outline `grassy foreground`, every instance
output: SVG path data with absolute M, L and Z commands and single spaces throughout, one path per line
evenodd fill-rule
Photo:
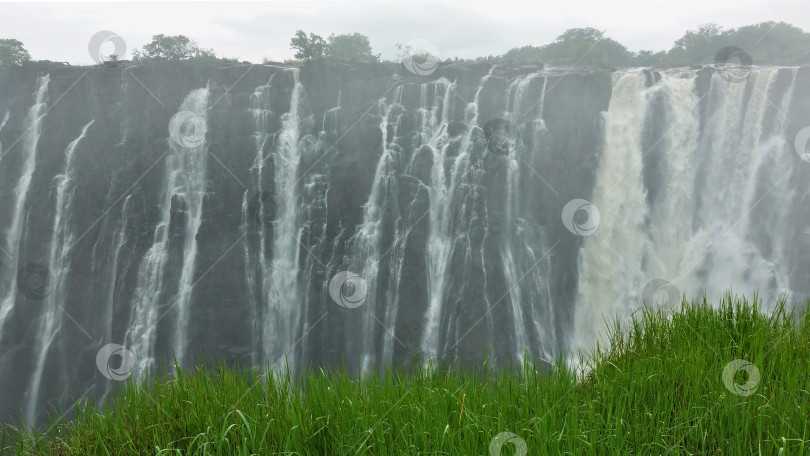
M 674 316 L 646 313 L 626 328 L 613 328 L 610 347 L 591 358 L 591 371 L 582 378 L 561 363 L 550 372 L 539 372 L 525 365 L 518 372 L 487 367 L 484 373 L 461 370 L 423 369 L 409 375 L 392 372 L 357 380 L 341 372 L 312 371 L 302 380 L 286 376 L 263 383 L 255 373 L 226 369 L 177 371 L 172 380 L 138 385 L 129 380 L 115 400 L 114 412 L 79 406 L 77 421 L 60 425 L 46 436 L 28 432 L 16 444 L 16 454 L 59 455 L 348 455 L 605 455 L 644 454 L 761 455 L 810 455 L 810 318 L 806 313 L 798 323 L 781 309 L 773 316 L 761 315 L 754 304 L 728 297 L 715 309 L 703 302 L 687 304 Z

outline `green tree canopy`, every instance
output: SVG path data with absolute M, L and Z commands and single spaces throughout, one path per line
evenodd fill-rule
M 670 63 L 676 66 L 698 63 L 708 63 L 713 62 L 718 51 L 724 47 L 731 45 L 727 32 L 723 31 L 722 27 L 715 24 L 704 24 L 699 26 L 697 30 L 687 31 L 682 37 L 675 41 L 674 46 L 668 51 L 668 59 Z
M 306 34 L 303 30 L 298 30 L 290 42 L 291 48 L 295 50 L 295 58 L 299 60 L 314 60 L 326 58 L 344 61 L 375 62 L 379 61 L 379 55 L 374 55 L 368 37 L 359 33 L 343 34 L 337 35 L 331 34 L 326 41 L 320 36 L 313 33 Z
M 600 65 L 621 66 L 626 65 L 632 61 L 633 55 L 627 48 L 614 40 L 604 36 L 604 32 L 591 28 L 572 28 L 558 36 L 554 42 L 540 47 L 530 46 L 512 49 L 503 56 L 509 61 L 539 61 L 559 65 Z
M 517 48 L 510 49 L 507 53 L 503 55 L 503 59 L 510 62 L 541 62 L 544 60 L 542 56 L 542 48 L 536 46 L 528 45 Z
M 327 51 L 328 56 L 339 60 L 369 62 L 374 62 L 379 60 L 379 55 L 374 55 L 367 36 L 357 33 L 352 34 L 330 35 L 328 39 L 329 45 Z
M 604 36 L 604 32 L 591 28 L 573 28 L 567 30 L 556 38 L 555 42 L 588 42 L 592 43 L 606 39 Z
M 617 67 L 642 66 L 676 67 L 697 64 L 712 64 L 721 49 L 733 46 L 741 49 L 750 56 L 754 64 L 771 65 L 794 65 L 810 63 L 810 34 L 788 23 L 771 21 L 727 30 L 716 24 L 702 24 L 695 30 L 691 30 L 675 41 L 673 47 L 666 51 L 642 50 L 634 54 L 617 42 L 604 36 L 603 32 L 590 28 L 568 29 L 552 43 L 542 46 L 526 46 L 512 49 L 502 56 L 502 60 L 513 62 L 542 62 L 551 64 L 570 65 L 577 63 L 581 65 L 608 65 Z
M 701 25 L 698 30 L 686 32 L 684 36 L 677 40 L 668 54 L 670 65 L 697 64 L 713 63 L 715 57 L 720 50 L 728 46 L 736 46 L 751 56 L 754 64 L 779 64 L 790 65 L 810 62 L 810 33 L 806 33 L 801 29 L 786 23 L 772 21 L 725 30 L 714 24 Z
M 196 42 L 183 35 L 169 36 L 160 34 L 153 36 L 152 41 L 144 46 L 141 51 L 137 50 L 133 52 L 133 56 L 134 60 L 141 60 L 148 59 L 178 61 L 178 60 L 199 59 L 215 59 L 214 51 L 207 49 L 201 49 Z
M 548 62 L 556 64 L 571 65 L 592 65 L 597 64 L 617 66 L 627 65 L 632 60 L 632 55 L 627 48 L 614 40 L 604 36 L 604 32 L 591 28 L 574 28 L 566 31 L 556 38 L 555 42 L 542 47 L 542 54 Z
M 640 50 L 635 56 L 634 63 L 632 64 L 639 66 L 658 66 L 658 67 L 666 65 L 668 61 L 668 57 L 667 52 L 664 51 L 654 52 L 650 50 Z
M 0 66 L 18 65 L 31 60 L 31 56 L 24 47 L 23 43 L 15 39 L 0 39 Z
M 328 45 L 326 41 L 321 36 L 310 33 L 308 37 L 302 30 L 298 30 L 295 35 L 291 40 L 290 44 L 291 48 L 296 50 L 295 58 L 301 60 L 310 60 L 323 58 L 326 53 Z

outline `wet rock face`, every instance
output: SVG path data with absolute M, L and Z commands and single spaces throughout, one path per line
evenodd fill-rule
M 207 156 L 201 224 L 193 235 L 197 250 L 187 323 L 186 364 L 197 362 L 198 356 L 256 365 L 277 352 L 263 327 L 265 320 L 281 317 L 267 310 L 261 287 L 261 258 L 270 264 L 284 245 L 273 241 L 291 200 L 295 204 L 298 266 L 298 300 L 289 304 L 301 310 L 291 334 L 307 335 L 289 352 L 303 364 L 361 363 L 361 354 L 372 353 L 375 361 L 405 360 L 423 339 L 432 277 L 429 264 L 430 213 L 438 165 L 449 181 L 459 153 L 468 153 L 470 163 L 464 174 L 464 196 L 449 219 L 460 226 L 448 267 L 459 269 L 447 282 L 437 345 L 450 360 L 477 361 L 494 339 L 498 356 L 506 360 L 512 349 L 499 346 L 499 340 L 514 342 L 508 334 L 514 317 L 506 305 L 496 312 L 486 331 L 474 331 L 458 347 L 449 335 L 468 331 L 508 287 L 499 252 L 516 235 L 526 243 L 539 242 L 537 233 L 560 234 L 559 211 L 566 201 L 590 194 L 601 143 L 600 113 L 606 110 L 611 88 L 609 75 L 600 73 L 550 74 L 528 83 L 521 121 L 503 122 L 511 83 L 542 68 L 500 68 L 480 87 L 491 65 L 442 65 L 433 75 L 417 77 L 394 66 L 309 64 L 297 74 L 304 91 L 298 102 L 297 146 L 301 152 L 290 200 L 284 201 L 276 179 L 289 163 L 278 152 L 287 127 L 296 80 L 291 70 L 277 66 L 232 64 L 213 68 L 182 63 L 116 66 L 77 67 L 36 64 L 13 70 L 0 90 L 0 122 L 10 113 L 0 133 L 0 233 L 8 230 L 25 151 L 26 119 L 40 75 L 51 75 L 30 189 L 21 212 L 24 218 L 18 258 L 0 260 L 0 275 L 9 277 L 27 264 L 48 265 L 55 211 L 55 177 L 64 172 L 66 147 L 89 121 L 96 120 L 77 149 L 71 173 L 74 184 L 71 213 L 61 222 L 76 238 L 67 255 L 59 306 L 65 314 L 43 366 L 38 412 L 47 401 L 59 401 L 95 385 L 98 398 L 112 386 L 99 372 L 94 356 L 105 343 L 123 343 L 130 328 L 141 266 L 162 230 L 169 230 L 163 290 L 154 310 L 163 316 L 155 330 L 154 355 L 157 360 L 171 358 L 179 315 L 172 311 L 189 235 L 189 199 L 176 195 L 166 200 L 166 156 L 171 153 L 169 123 L 191 90 L 208 87 Z M 358 227 L 364 224 L 381 158 L 390 155 L 390 177 L 384 180 L 379 202 L 383 215 L 376 247 L 382 258 L 374 292 L 365 303 L 389 324 L 398 341 L 388 348 L 388 331 L 378 327 L 364 343 L 376 348 L 363 350 L 352 310 L 334 306 L 327 289 L 330 278 L 353 261 Z M 54 309 L 18 294 L 1 331 L 0 416 L 10 416 L 34 393 L 28 390 L 38 353 L 39 322 Z M 556 335 L 545 349 L 556 354 L 564 348 L 576 291 L 576 258 L 580 239 L 565 237 L 548 261 L 549 299 L 557 315 L 545 322 Z M 448 143 L 443 157 L 425 135 L 426 103 L 443 94 L 440 78 L 455 83 L 438 136 Z M 538 101 L 545 86 L 542 136 L 525 118 L 539 118 Z M 519 147 L 527 166 L 510 172 L 509 156 Z M 521 215 L 509 216 L 502 203 L 513 191 L 514 207 Z M 169 226 L 160 226 L 161 210 L 168 203 L 171 213 Z M 477 125 L 471 125 L 471 107 L 479 90 Z M 264 85 L 267 89 L 257 114 L 256 93 Z M 397 298 L 397 313 L 387 313 L 393 296 Z M 520 179 L 518 190 L 510 188 L 510 179 Z M 546 184 L 530 175 L 541 172 Z
M 26 408 L 28 421 L 42 422 L 45 403 L 69 400 L 92 387 L 98 399 L 116 385 L 95 358 L 107 344 L 140 344 L 157 365 L 183 348 L 185 366 L 212 358 L 254 367 L 287 359 L 293 366 L 346 364 L 353 372 L 408 361 L 413 351 L 472 366 L 488 354 L 497 362 L 523 356 L 547 361 L 568 348 L 577 300 L 583 237 L 571 234 L 560 216 L 571 200 L 592 198 L 605 142 L 605 119 L 615 75 L 605 71 L 564 71 L 534 67 L 496 67 L 484 63 L 441 65 L 429 76 L 416 76 L 395 65 L 310 63 L 297 70 L 275 65 L 234 64 L 208 68 L 185 63 L 81 68 L 38 62 L 12 71 L 0 89 L 0 298 L 0 392 L 0 417 Z M 642 81 L 647 109 L 640 125 L 642 203 L 656 211 L 667 197 L 667 134 L 673 105 L 665 89 L 669 72 L 645 70 Z M 771 106 L 783 106 L 783 94 L 791 94 L 785 138 L 795 138 L 810 121 L 810 72 L 779 69 L 770 88 Z M 693 91 L 698 137 L 709 134 L 720 97 L 713 67 L 696 71 Z M 782 241 L 796 247 L 785 260 L 791 287 L 806 294 L 810 267 L 805 230 L 790 228 Z M 208 87 L 205 117 L 170 131 L 192 91 Z M 769 221 L 780 214 L 766 212 L 748 228 L 763 256 L 774 252 Z M 810 217 L 807 191 L 797 191 L 785 225 L 802 228 Z M 205 148 L 190 152 L 176 142 L 204 130 Z M 762 116 L 762 131 L 774 131 L 781 114 L 769 106 Z M 789 177 L 789 189 L 810 181 L 808 166 L 797 167 Z M 40 117 L 30 115 L 45 74 L 49 76 Z M 67 167 L 65 150 L 93 120 Z M 699 171 L 694 186 L 699 194 L 711 181 Z M 31 162 L 30 186 L 21 178 Z M 204 175 L 189 176 L 203 162 Z M 70 208 L 57 218 L 57 205 Z

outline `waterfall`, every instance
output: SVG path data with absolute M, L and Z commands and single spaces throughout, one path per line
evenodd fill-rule
M 607 116 L 607 130 L 592 201 L 602 215 L 598 229 L 585 240 L 581 257 L 579 296 L 572 339 L 574 347 L 586 350 L 604 334 L 606 321 L 626 321 L 633 312 L 646 303 L 642 294 L 646 284 L 655 279 L 670 281 L 680 293 L 691 297 L 706 294 L 712 301 L 729 289 L 750 295 L 758 291 L 765 302 L 772 302 L 778 290 L 788 285 L 784 260 L 788 246 L 779 243 L 780 233 L 752 233 L 750 227 L 761 225 L 761 217 L 768 217 L 768 226 L 780 226 L 791 203 L 787 180 L 792 158 L 784 137 L 786 123 L 783 113 L 768 131 L 763 130 L 768 104 L 781 114 L 788 110 L 795 79 L 794 68 L 789 89 L 774 102 L 774 85 L 779 69 L 756 69 L 743 82 L 729 82 L 714 74 L 704 97 L 708 112 L 702 134 L 698 97 L 695 92 L 696 73 L 664 72 L 659 83 L 646 88 L 644 74 L 636 70 L 617 77 Z M 760 201 L 767 196 L 775 202 L 776 212 Z M 657 134 L 647 138 L 660 122 Z
M 274 152 L 274 194 L 278 203 L 276 218 L 273 224 L 273 234 L 272 243 L 273 255 L 270 267 L 270 276 L 265 289 L 265 301 L 266 311 L 264 319 L 263 348 L 266 360 L 281 368 L 287 363 L 291 368 L 295 365 L 294 353 L 288 353 L 295 343 L 300 323 L 300 309 L 298 305 L 301 301 L 298 284 L 299 262 L 299 241 L 300 237 L 298 201 L 299 167 L 301 155 L 299 144 L 300 131 L 299 107 L 304 89 L 299 80 L 299 69 L 292 69 L 293 87 L 291 95 L 289 112 L 282 116 L 282 129 L 278 137 L 278 145 Z
M 36 333 L 36 360 L 31 382 L 27 393 L 26 417 L 31 425 L 36 421 L 40 385 L 45 365 L 52 345 L 61 327 L 63 316 L 61 305 L 65 300 L 68 273 L 70 264 L 69 255 L 74 239 L 74 234 L 71 229 L 69 218 L 73 214 L 72 207 L 75 184 L 73 177 L 74 169 L 74 153 L 81 140 L 85 138 L 88 129 L 96 120 L 92 120 L 83 127 L 80 135 L 68 145 L 65 151 L 65 163 L 62 175 L 56 176 L 56 205 L 48 259 L 48 269 L 51 273 L 52 287 L 45 300 L 45 306 Z M 61 378 L 67 377 L 62 372 Z
M 5 324 L 14 308 L 17 292 L 17 269 L 20 258 L 20 241 L 22 237 L 24 227 L 23 220 L 26 209 L 26 205 L 37 158 L 38 144 L 42 128 L 42 119 L 45 113 L 47 96 L 50 77 L 46 75 L 38 79 L 38 87 L 34 94 L 35 100 L 25 120 L 24 138 L 21 145 L 21 152 L 24 156 L 21 175 L 14 189 L 15 196 L 13 210 L 5 236 L 5 252 L 9 258 L 8 266 L 0 280 L 0 341 L 3 337 Z
M 178 362 L 182 362 L 185 354 L 189 308 L 192 292 L 197 250 L 196 235 L 201 222 L 202 201 L 205 195 L 207 153 L 203 125 L 207 121 L 208 89 L 198 89 L 191 92 L 183 102 L 178 113 L 179 125 L 170 125 L 172 136 L 169 145 L 171 152 L 166 158 L 164 189 L 161 197 L 160 218 L 155 228 L 152 245 L 141 262 L 132 304 L 129 328 L 125 336 L 126 344 L 132 352 L 136 364 L 132 373 L 138 378 L 154 365 L 157 325 L 160 320 L 159 312 L 163 302 L 171 304 L 167 311 L 175 311 L 176 318 L 173 346 Z M 175 210 L 182 212 L 181 221 L 182 244 L 181 251 L 182 265 L 175 293 L 171 295 L 168 291 L 166 267 L 169 259 L 171 235 L 176 231 L 171 222 Z
M 351 324 L 361 336 L 346 343 L 365 373 L 373 362 L 392 363 L 395 343 L 401 343 L 395 334 L 401 297 L 402 278 L 407 240 L 422 217 L 427 218 L 426 263 L 427 298 L 421 342 L 422 353 L 431 358 L 442 357 L 454 352 L 465 336 L 480 323 L 470 316 L 480 310 L 484 333 L 494 334 L 495 322 L 510 314 L 512 348 L 502 355 L 522 359 L 525 351 L 551 361 L 557 350 L 553 308 L 548 285 L 549 266 L 542 251 L 545 241 L 519 195 L 521 189 L 520 162 L 535 158 L 522 142 L 510 148 L 507 158 L 485 153 L 479 118 L 480 97 L 495 68 L 480 79 L 472 101 L 464 105 L 462 134 L 449 135 L 456 84 L 444 78 L 420 85 L 414 122 L 404 106 L 404 86 L 396 87 L 389 101 L 381 98 L 378 108 L 381 118 L 382 152 L 364 211 L 363 222 L 350 242 L 350 266 L 364 278 L 369 304 L 355 311 L 362 314 Z M 536 73 L 515 79 L 507 88 L 502 115 L 520 123 L 522 133 L 537 140 L 545 128 L 542 108 L 547 77 Z M 459 311 L 465 293 L 472 288 L 479 290 L 481 303 L 462 316 Z M 522 112 L 523 107 L 533 102 L 529 97 L 531 84 L 541 81 L 539 107 L 534 115 Z M 402 125 L 414 123 L 418 126 L 412 143 L 399 132 Z M 428 204 L 423 213 L 418 210 L 423 200 Z M 406 185 L 415 176 L 415 189 Z M 498 275 L 488 282 L 487 274 Z M 422 170 L 426 162 L 431 168 Z
M 628 315 L 635 302 L 635 292 L 643 287 L 637 269 L 641 263 L 644 239 L 643 224 L 647 209 L 642 181 L 642 124 L 647 106 L 645 96 L 645 77 L 640 71 L 621 75 L 614 87 L 608 110 L 604 150 L 601 157 L 592 202 L 603 215 L 602 219 L 610 218 L 610 223 L 602 223 L 593 234 L 585 240 L 581 258 L 580 284 L 579 297 L 575 313 L 575 335 L 588 343 L 605 321 L 605 317 L 615 314 Z M 611 187 L 621 185 L 611 194 Z
M 314 121 L 305 121 L 301 109 L 305 90 L 299 79 L 299 69 L 284 68 L 282 73 L 274 73 L 266 84 L 255 88 L 250 98 L 250 112 L 253 123 L 253 139 L 255 150 L 248 188 L 243 194 L 241 212 L 242 254 L 251 320 L 254 364 L 269 362 L 274 369 L 298 366 L 300 353 L 304 353 L 301 339 L 306 333 L 308 309 L 303 308 L 310 290 L 314 267 L 311 255 L 303 255 L 301 247 L 310 249 L 323 242 L 324 227 L 314 220 L 326 217 L 321 212 L 326 206 L 323 175 L 300 176 L 301 165 L 307 154 L 318 154 L 322 147 L 322 140 L 306 134 L 307 126 L 314 125 Z M 276 86 L 283 86 L 288 82 L 278 76 L 289 75 L 292 80 L 288 111 L 278 116 L 272 109 L 277 98 Z M 330 115 L 336 127 L 338 106 L 324 111 L 321 126 L 326 128 Z M 317 231 L 321 235 L 310 239 Z M 318 137 L 326 133 L 323 129 Z
M 764 270 L 774 270 L 775 284 L 767 292 L 766 309 L 772 310 L 776 300 L 785 291 L 794 294 L 788 298 L 794 300 L 798 298 L 791 290 L 791 284 L 789 278 L 791 274 L 791 257 L 798 253 L 789 236 L 790 230 L 773 230 L 773 223 L 783 226 L 789 226 L 793 224 L 795 208 L 803 205 L 800 199 L 803 193 L 791 185 L 790 179 L 800 168 L 794 165 L 795 153 L 786 138 L 786 132 L 789 118 L 787 114 L 794 96 L 798 69 L 794 68 L 790 70 L 790 83 L 781 98 L 777 97 L 769 103 L 766 109 L 770 108 L 775 118 L 770 128 L 763 130 L 760 142 L 756 167 L 752 175 L 753 180 L 746 195 L 746 207 L 754 208 L 748 218 L 748 237 L 766 260 Z
M 396 87 L 390 98 L 379 101 L 382 154 L 377 166 L 370 194 L 363 210 L 363 221 L 350 242 L 350 267 L 364 278 L 369 304 L 355 311 L 361 314 L 351 323 L 353 332 L 361 333 L 356 340 L 347 341 L 347 350 L 359 363 L 363 372 L 368 371 L 372 362 L 392 363 L 395 343 L 402 343 L 395 333 L 401 302 L 402 273 L 407 243 L 422 218 L 427 220 L 426 260 L 427 302 L 420 347 L 423 354 L 431 358 L 443 357 L 452 351 L 478 323 L 457 313 L 463 296 L 460 291 L 474 287 L 482 292 L 481 318 L 486 318 L 485 332 L 492 335 L 496 318 L 491 313 L 496 305 L 506 304 L 495 313 L 512 315 L 511 355 L 521 360 L 525 350 L 544 359 L 552 359 L 557 347 L 548 282 L 548 263 L 536 267 L 544 258 L 540 249 L 545 243 L 543 236 L 537 236 L 519 194 L 522 183 L 518 172 L 520 163 L 534 154 L 523 145 L 510 148 L 509 156 L 501 159 L 483 155 L 479 111 L 480 95 L 492 75 L 494 66 L 480 81 L 471 102 L 465 104 L 463 115 L 464 132 L 452 135 L 448 132 L 452 119 L 456 84 L 445 78 L 418 85 L 418 102 L 413 121 L 404 105 L 404 86 Z M 546 77 L 532 73 L 514 80 L 506 91 L 504 115 L 520 123 L 525 134 L 534 137 L 543 135 L 542 109 Z M 532 102 L 527 96 L 532 82 L 542 81 L 539 108 L 532 117 L 522 112 L 522 107 Z M 403 124 L 417 124 L 413 139 L 399 132 Z M 499 278 L 487 283 L 486 273 L 499 269 Z M 442 340 L 441 335 L 455 334 L 454 339 Z M 508 287 L 503 284 L 517 284 L 526 279 L 525 285 Z M 427 204 L 421 214 L 422 200 Z
M 448 298 L 448 283 L 454 276 L 463 278 L 469 274 L 470 257 L 473 253 L 470 248 L 466 222 L 478 215 L 466 213 L 471 208 L 466 205 L 466 192 L 456 199 L 456 191 L 469 189 L 474 183 L 466 180 L 475 177 L 474 171 L 470 166 L 470 150 L 475 143 L 473 136 L 474 132 L 480 132 L 477 127 L 480 94 L 495 67 L 493 66 L 486 75 L 481 78 L 473 100 L 465 109 L 465 117 L 466 129 L 462 139 L 458 155 L 454 157 L 447 157 L 448 143 L 434 154 L 431 190 L 431 230 L 428 244 L 430 263 L 430 281 L 429 307 L 426 319 L 426 328 L 422 351 L 432 357 L 440 357 L 444 351 L 438 334 L 443 314 L 444 307 L 451 304 L 444 301 Z M 465 258 L 465 267 L 453 270 L 451 261 L 456 249 L 460 249 Z M 445 161 L 451 161 L 450 179 L 447 183 L 445 176 Z M 467 220 L 459 220 L 460 215 Z M 451 295 L 450 299 L 459 299 Z
M 5 113 L 2 121 L 0 121 L 0 131 L 1 133 L 3 129 L 6 125 L 10 117 L 10 113 L 11 112 L 7 111 Z M 3 156 L 3 152 L 2 143 L 0 143 L 0 160 L 2 160 Z
M 430 195 L 431 199 L 430 214 L 430 231 L 428 241 L 430 291 L 423 335 L 421 344 L 423 352 L 433 357 L 438 357 L 439 326 L 441 305 L 444 298 L 444 289 L 450 244 L 446 234 L 447 228 L 445 224 L 448 216 L 443 210 L 447 197 L 447 193 L 444 164 L 448 161 L 445 155 L 447 143 L 446 137 L 434 139 L 434 144 L 430 146 L 433 153 L 433 165 L 431 175 Z M 442 131 L 446 130 L 449 116 L 450 101 L 455 85 L 450 83 L 445 83 L 445 92 L 442 100 L 443 104 L 442 115 Z
M 508 108 L 504 116 L 516 125 L 523 137 L 532 138 L 531 149 L 521 141 L 509 150 L 506 180 L 507 189 L 501 243 L 501 262 L 504 266 L 505 282 L 512 285 L 508 291 L 511 308 L 514 345 L 512 354 L 519 362 L 523 362 L 525 350 L 548 362 L 553 362 L 557 353 L 554 310 L 549 285 L 550 266 L 544 252 L 539 248 L 548 249 L 545 233 L 538 232 L 536 217 L 520 200 L 521 190 L 527 188 L 525 180 L 537 179 L 533 176 L 521 173 L 521 169 L 534 160 L 536 154 L 543 153 L 539 146 L 547 130 L 543 118 L 547 77 L 536 73 L 515 80 L 510 86 L 506 98 Z M 531 107 L 525 113 L 520 109 L 530 100 L 526 99 L 532 82 L 541 78 L 543 82 L 537 104 L 537 115 L 525 119 L 531 112 Z
M 121 279 L 126 276 L 132 263 L 127 259 L 122 262 L 122 250 L 128 241 L 127 234 L 133 203 L 133 195 L 127 195 L 122 206 L 120 219 L 112 237 L 112 245 L 106 262 L 107 270 L 104 278 L 105 302 L 103 318 L 104 323 L 102 340 L 106 341 L 113 340 L 113 320 L 116 303 L 122 301 L 121 290 L 122 286 Z
M 203 201 L 207 193 L 206 171 L 207 165 L 207 145 L 203 134 L 199 141 L 189 144 L 171 143 L 175 156 L 169 158 L 179 160 L 172 172 L 173 178 L 169 180 L 177 179 L 174 194 L 182 199 L 185 210 L 182 256 L 183 260 L 177 293 L 173 304 L 176 308 L 175 336 L 173 345 L 178 362 L 184 362 L 188 340 L 188 323 L 196 266 L 196 258 L 198 250 L 197 234 L 202 220 Z M 190 93 L 180 108 L 190 112 L 202 119 L 203 125 L 207 122 L 209 91 L 205 89 L 199 89 Z
M 352 258 L 349 263 L 364 279 L 367 297 L 371 297 L 371 303 L 376 304 L 377 299 L 385 300 L 381 307 L 387 307 L 389 294 L 379 294 L 380 246 L 384 220 L 395 225 L 400 224 L 400 214 L 398 213 L 396 175 L 398 166 L 402 163 L 399 148 L 389 144 L 388 135 L 389 116 L 401 106 L 398 102 L 402 92 L 402 85 L 393 90 L 392 103 L 386 107 L 386 99 L 379 99 L 378 106 L 381 116 L 380 130 L 382 155 L 378 163 L 368 202 L 363 206 L 363 222 L 351 242 Z M 375 342 L 377 305 L 365 305 L 358 310 L 363 314 L 358 318 L 359 324 L 356 329 L 360 339 L 349 344 L 349 348 L 360 361 L 363 374 L 369 370 L 376 351 Z M 394 136 L 396 136 L 396 127 L 394 127 Z
M 321 322 L 324 315 L 317 312 L 319 306 L 323 302 L 311 290 L 323 287 L 328 266 L 321 260 L 328 246 L 327 231 L 329 182 L 326 176 L 321 174 L 313 174 L 307 183 L 303 185 L 301 196 L 301 217 L 302 221 L 301 240 L 302 247 L 306 250 L 306 254 L 302 254 L 303 259 L 300 269 L 300 282 L 302 291 L 300 337 L 297 341 L 301 346 L 312 345 L 309 335 L 310 331 Z M 298 365 L 308 365 L 312 350 L 301 348 L 302 355 Z
M 709 132 L 711 145 L 709 161 L 709 167 L 706 171 L 706 191 L 721 196 L 717 199 L 708 199 L 698 208 L 697 215 L 701 227 L 695 238 L 705 243 L 706 256 L 697 258 L 693 267 L 696 272 L 685 272 L 688 293 L 704 291 L 713 298 L 732 285 L 737 292 L 751 294 L 758 289 L 766 302 L 771 294 L 769 283 L 771 279 L 779 280 L 770 259 L 764 258 L 750 239 L 748 230 L 755 202 L 752 197 L 757 180 L 757 169 L 760 162 L 763 117 L 768 101 L 769 93 L 777 72 L 773 70 L 762 70 L 751 73 L 745 84 L 734 84 L 743 88 L 728 87 L 729 82 L 717 80 L 718 86 L 726 86 L 720 92 L 727 95 L 719 100 L 714 127 Z M 752 91 L 748 96 L 740 95 L 743 89 Z M 717 164 L 721 169 L 712 169 Z
M 262 311 L 261 306 L 271 271 L 267 260 L 268 256 L 267 247 L 268 225 L 276 215 L 271 191 L 264 189 L 264 168 L 266 163 L 265 148 L 271 136 L 268 131 L 270 119 L 273 113 L 270 107 L 272 83 L 275 72 L 266 85 L 256 88 L 250 99 L 250 110 L 254 126 L 254 138 L 256 151 L 251 170 L 250 184 L 243 195 L 241 232 L 243 237 L 243 254 L 248 304 L 250 309 L 252 333 L 254 342 L 252 359 L 254 364 L 264 362 L 259 357 L 258 345 L 263 339 L 261 320 Z M 256 231 L 258 248 L 254 248 L 254 241 L 249 235 L 253 224 L 257 226 Z M 269 207 L 264 206 L 269 202 Z
M 720 292 L 758 293 L 768 311 L 779 292 L 810 293 L 806 163 L 795 153 L 793 136 L 806 109 L 800 103 L 810 92 L 806 69 L 753 67 L 746 78 L 727 82 L 714 68 L 653 70 L 567 71 L 529 66 L 452 63 L 439 66 L 432 75 L 359 71 L 354 66 L 289 68 L 256 64 L 239 79 L 239 64 L 188 68 L 188 77 L 165 79 L 173 65 L 128 67 L 93 73 L 103 90 L 68 82 L 81 68 L 60 67 L 60 84 L 21 69 L 0 94 L 0 230 L 0 339 L 5 376 L 0 379 L 0 413 L 9 416 L 22 408 L 29 423 L 42 424 L 47 401 L 64 402 L 93 386 L 100 405 L 116 385 L 94 362 L 101 345 L 118 342 L 131 352 L 136 380 L 161 361 L 190 364 L 196 353 L 256 368 L 346 367 L 355 374 L 410 363 L 413 351 L 430 360 L 471 365 L 528 361 L 552 362 L 576 349 L 589 349 L 604 336 L 607 322 L 626 321 L 643 306 L 675 307 L 659 291 L 714 300 Z M 576 231 L 560 215 L 576 199 L 590 201 L 601 215 L 595 230 Z M 47 293 L 30 294 L 36 280 L 19 280 L 37 260 L 49 275 Z M 94 112 L 77 126 L 70 114 Z M 207 171 L 209 147 L 219 160 Z M 221 103 L 208 102 L 224 92 Z

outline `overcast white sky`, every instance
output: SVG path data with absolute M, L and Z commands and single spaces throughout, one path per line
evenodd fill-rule
M 368 36 L 374 52 L 392 60 L 398 55 L 395 45 L 417 38 L 431 41 L 439 49 L 442 59 L 455 56 L 466 58 L 503 53 L 514 46 L 546 44 L 570 27 L 595 27 L 635 51 L 643 49 L 667 50 L 685 31 L 711 21 L 727 28 L 767 21 L 785 21 L 810 32 L 810 3 L 806 0 L 533 0 L 521 2 L 508 0 L 416 2 L 339 0 L 334 1 L 259 2 L 95 3 L 0 3 L 0 38 L 16 38 L 23 42 L 34 59 L 86 64 L 93 63 L 88 51 L 89 38 L 100 30 L 112 30 L 124 39 L 128 47 L 127 58 L 156 34 L 185 35 L 197 41 L 202 47 L 214 49 L 219 56 L 259 62 L 264 58 L 279 60 L 293 57 L 288 42 L 297 29 L 322 35 L 358 32 Z

